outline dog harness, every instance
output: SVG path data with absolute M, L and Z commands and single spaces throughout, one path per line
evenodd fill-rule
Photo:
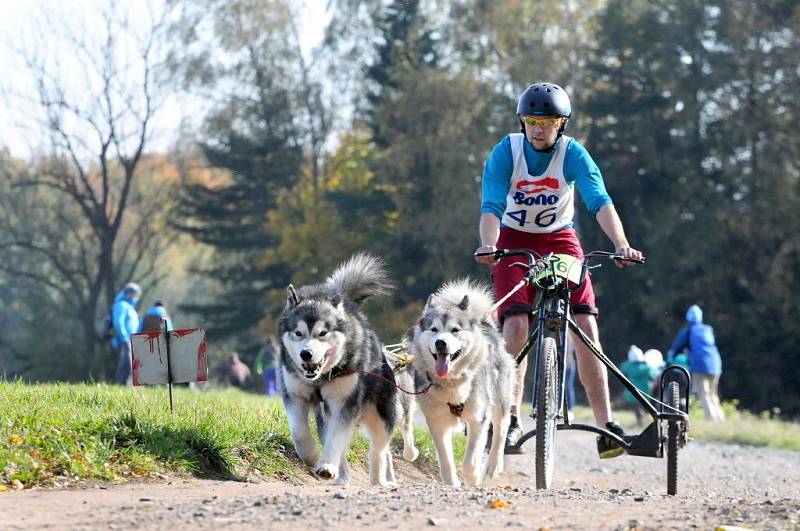
M 448 405 L 452 414 L 457 417 L 461 417 L 464 407 L 464 403 L 463 403 L 456 405 L 452 404 L 448 402 Z

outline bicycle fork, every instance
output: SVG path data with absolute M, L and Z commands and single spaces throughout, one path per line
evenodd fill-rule
M 543 345 L 542 339 L 546 337 L 553 337 L 556 341 L 556 365 L 557 369 L 556 380 L 556 397 L 557 401 L 555 410 L 557 412 L 556 418 L 560 417 L 568 424 L 567 404 L 565 397 L 566 351 L 568 339 L 568 333 L 567 318 L 570 308 L 569 300 L 556 297 L 548 297 L 543 301 L 537 314 L 536 328 L 529 341 L 531 347 L 536 346 L 534 365 L 532 393 L 532 403 L 533 411 L 531 416 L 535 419 L 537 412 L 537 401 L 539 381 L 539 350 Z M 525 353 L 530 350 L 524 349 Z

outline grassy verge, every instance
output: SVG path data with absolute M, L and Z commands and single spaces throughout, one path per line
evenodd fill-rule
M 203 477 L 242 478 L 252 474 L 288 480 L 299 480 L 308 474 L 295 457 L 283 408 L 279 401 L 231 390 L 196 392 L 183 388 L 174 389 L 175 415 L 170 415 L 167 388 L 125 388 L 105 385 L 71 384 L 32 385 L 0 381 L 0 491 L 37 485 L 63 485 L 86 479 L 121 481 L 134 478 L 162 477 L 164 473 L 185 473 Z M 691 437 L 700 440 L 800 450 L 800 425 L 738 410 L 734 401 L 723 404 L 728 419 L 721 423 L 706 422 L 696 401 L 692 409 Z M 427 470 L 436 470 L 436 453 L 427 428 L 415 428 L 415 437 L 420 453 L 419 464 Z M 368 441 L 358 433 L 354 439 L 349 456 L 350 462 L 366 464 Z M 466 439 L 461 433 L 454 437 L 454 451 L 457 463 L 462 460 Z M 618 410 L 615 415 L 628 429 L 635 425 L 632 412 Z M 577 420 L 592 421 L 589 408 L 577 407 Z M 399 456 L 403 445 L 396 436 L 392 448 Z
M 194 392 L 184 388 L 174 389 L 175 415 L 170 415 L 167 388 L 126 388 L 103 385 L 75 385 L 71 384 L 29 385 L 17 382 L 0 382 L 0 490 L 38 485 L 64 485 L 79 479 L 119 481 L 132 478 L 158 477 L 165 472 L 181 472 L 203 477 L 240 478 L 253 473 L 290 480 L 307 474 L 295 457 L 284 412 L 279 401 L 231 390 L 202 392 Z M 358 434 L 351 445 L 350 460 L 365 462 L 369 442 Z
M 689 435 L 695 440 L 747 445 L 751 446 L 777 448 L 800 451 L 800 424 L 770 417 L 768 411 L 758 415 L 738 409 L 738 401 L 734 400 L 722 403 L 727 419 L 723 422 L 711 422 L 705 420 L 703 411 L 698 401 L 692 400 L 690 408 L 690 416 L 691 422 Z M 617 408 L 614 412 L 614 417 L 628 430 L 633 431 L 636 423 L 633 412 Z M 590 408 L 577 406 L 575 412 L 577 421 L 593 423 L 593 417 Z

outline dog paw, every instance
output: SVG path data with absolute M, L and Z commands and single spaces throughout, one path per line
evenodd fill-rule
M 337 486 L 346 486 L 348 485 L 350 481 L 350 477 L 348 476 L 341 476 L 337 478 L 336 478 L 332 485 Z
M 330 480 L 337 478 L 337 467 L 329 463 L 325 463 L 316 467 L 315 474 L 322 479 Z
M 503 468 L 502 466 L 498 466 L 493 469 L 490 469 L 489 477 L 492 479 L 495 479 L 499 477 L 503 472 Z
M 458 488 L 462 486 L 461 485 L 460 481 L 456 478 L 448 478 L 443 480 L 443 482 L 446 486 Z
M 480 477 L 476 474 L 468 474 L 464 473 L 464 479 L 465 485 L 472 487 L 477 486 L 479 485 L 480 481 Z
M 415 446 L 410 448 L 404 448 L 403 453 L 403 457 L 405 461 L 411 462 L 415 461 L 419 455 L 419 451 Z

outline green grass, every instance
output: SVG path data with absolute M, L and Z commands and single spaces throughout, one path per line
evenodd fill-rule
M 695 440 L 748 445 L 751 446 L 777 448 L 800 451 L 800 423 L 773 418 L 768 411 L 758 415 L 739 409 L 737 400 L 726 401 L 722 404 L 727 418 L 724 422 L 711 422 L 705 420 L 703 411 L 698 401 L 692 400 L 690 408 L 690 427 L 689 436 Z M 629 431 L 635 431 L 635 417 L 632 411 L 617 407 L 614 411 L 614 418 L 618 421 Z M 593 417 L 590 408 L 578 405 L 575 410 L 576 421 L 593 423 Z
M 167 387 L 133 389 L 107 385 L 71 384 L 27 385 L 22 382 L 0 382 L 0 488 L 67 483 L 79 479 L 119 481 L 133 478 L 156 477 L 165 472 L 187 473 L 203 477 L 243 478 L 253 473 L 284 479 L 298 478 L 308 473 L 295 457 L 284 411 L 279 401 L 231 390 L 196 392 L 183 388 L 174 389 L 175 415 L 170 415 Z M 358 433 L 351 446 L 350 461 L 366 462 L 368 441 Z
M 435 447 L 429 431 L 426 427 L 414 427 L 414 437 L 416 445 L 420 453 L 419 460 L 421 465 L 430 465 L 438 467 L 438 461 Z M 461 463 L 465 452 L 467 439 L 462 429 L 453 431 L 453 449 L 454 459 L 457 464 Z M 402 440 L 398 445 L 398 450 L 402 450 Z M 436 468 L 436 473 L 438 473 L 438 468 Z
M 692 419 L 690 436 L 700 440 L 712 441 L 741 444 L 762 447 L 769 447 L 800 451 L 800 423 L 781 420 L 777 418 L 771 418 L 770 412 L 763 412 L 759 415 L 738 409 L 738 400 L 724 402 L 723 406 L 726 416 L 725 422 L 710 422 L 705 420 L 700 405 L 695 401 L 692 405 L 690 413 Z
M 166 473 L 183 473 L 203 477 L 240 479 L 253 475 L 296 481 L 308 476 L 307 470 L 295 457 L 283 408 L 278 400 L 232 390 L 194 392 L 184 388 L 174 389 L 175 415 L 170 415 L 167 388 L 128 388 L 98 384 L 59 384 L 37 385 L 0 381 L 0 490 L 38 485 L 62 485 L 84 479 L 120 481 L 136 478 L 160 477 Z M 739 410 L 735 401 L 723 404 L 728 419 L 721 423 L 706 422 L 696 401 L 692 405 L 690 437 L 700 440 L 800 450 L 800 424 L 770 418 L 768 414 L 756 415 Z M 419 466 L 428 471 L 436 470 L 436 453 L 427 428 L 415 428 L 415 440 L 420 451 Z M 361 434 L 355 434 L 349 456 L 351 462 L 366 465 L 368 442 Z M 633 412 L 617 409 L 614 416 L 627 428 L 632 429 L 635 423 Z M 459 432 L 454 438 L 454 451 L 457 463 L 463 459 L 466 438 Z M 591 422 L 591 411 L 585 407 L 577 407 L 576 419 Z M 397 455 L 401 454 L 402 442 L 396 437 L 391 446 Z

